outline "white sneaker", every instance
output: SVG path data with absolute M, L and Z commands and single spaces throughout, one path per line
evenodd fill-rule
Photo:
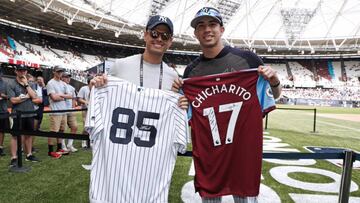
M 72 146 L 68 146 L 68 149 L 72 152 L 77 152 L 79 150 L 77 149 L 76 148 Z
M 87 148 L 87 144 L 86 141 L 82 141 L 82 148 Z

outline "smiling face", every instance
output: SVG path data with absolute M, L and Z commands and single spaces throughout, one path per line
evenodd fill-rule
M 202 48 L 211 48 L 219 46 L 222 46 L 221 37 L 224 31 L 224 27 L 220 25 L 218 21 L 211 17 L 204 17 L 199 20 L 199 21 L 196 26 L 194 32 L 194 34 L 199 41 Z
M 166 25 L 160 24 L 151 30 L 147 30 L 144 35 L 144 40 L 146 44 L 146 48 L 145 53 L 146 51 L 149 55 L 158 56 L 162 56 L 171 45 L 172 43 L 172 37 L 170 33 L 171 33 L 169 29 Z M 169 37 L 166 41 L 166 36 L 170 36 Z

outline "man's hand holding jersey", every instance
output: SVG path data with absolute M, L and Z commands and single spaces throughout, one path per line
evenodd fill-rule
M 268 81 L 271 87 L 272 92 L 275 99 L 279 98 L 281 93 L 281 89 L 280 81 L 276 72 L 276 71 L 269 66 L 259 66 L 258 68 L 258 72 L 262 77 L 263 75 L 264 79 Z
M 106 74 L 103 74 L 95 76 L 92 80 L 91 78 L 90 85 L 90 90 L 93 86 L 97 87 L 101 87 L 107 84 L 108 79 Z
M 179 92 L 183 84 L 183 80 L 180 78 L 176 78 L 178 79 L 175 79 L 172 85 L 172 91 L 176 92 L 177 93 Z M 181 96 L 180 97 L 178 101 L 178 106 L 182 109 L 187 110 L 189 105 L 188 99 L 183 95 Z

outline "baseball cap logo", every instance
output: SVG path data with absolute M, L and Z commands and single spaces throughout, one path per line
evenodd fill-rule
M 167 17 L 163 16 L 159 16 L 159 21 L 166 22 L 167 22 Z
M 201 9 L 201 12 L 208 13 L 209 13 L 209 8 L 205 7 Z
M 155 27 L 160 24 L 162 24 L 166 25 L 169 29 L 171 36 L 173 33 L 173 25 L 170 19 L 170 18 L 160 15 L 156 15 L 151 17 L 150 18 L 146 26 L 146 30 L 151 30 Z

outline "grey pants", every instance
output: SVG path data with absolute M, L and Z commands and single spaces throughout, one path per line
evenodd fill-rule
M 245 197 L 233 196 L 234 200 L 235 203 L 257 203 L 258 201 L 257 202 L 257 197 Z M 221 203 L 222 198 L 220 197 L 217 197 L 213 198 L 202 198 L 202 203 Z

